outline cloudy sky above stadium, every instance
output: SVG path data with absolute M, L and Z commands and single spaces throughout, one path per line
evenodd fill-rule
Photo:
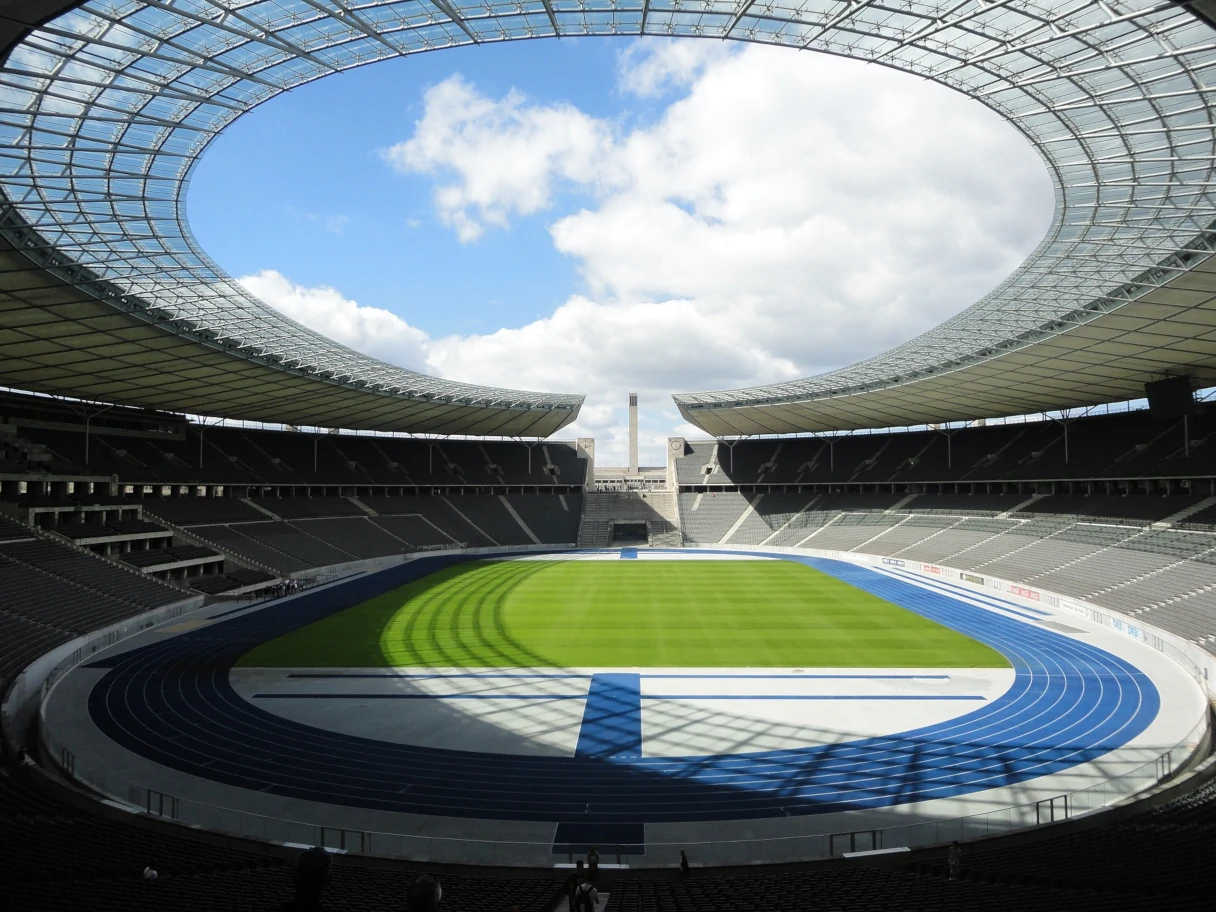
M 1029 145 L 1001 117 L 956 93 L 890 69 L 813 54 L 719 42 L 582 39 L 472 48 L 383 63 L 304 86 L 255 110 L 230 127 L 203 156 L 190 189 L 189 213 L 196 235 L 218 262 L 266 302 L 336 340 L 392 363 L 453 379 L 517 388 L 589 394 L 578 424 L 561 436 L 594 435 L 603 465 L 625 461 L 625 394 L 641 393 L 643 462 L 661 462 L 666 435 L 698 432 L 681 422 L 670 393 L 753 385 L 814 374 L 880 352 L 938 323 L 987 293 L 1031 251 L 1049 226 L 1053 197 L 1046 171 Z

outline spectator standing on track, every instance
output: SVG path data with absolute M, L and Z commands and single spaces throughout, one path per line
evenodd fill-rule
M 680 875 L 682 879 L 687 879 L 690 874 L 690 865 L 685 850 L 681 849 L 679 867 Z
M 304 851 L 297 860 L 294 876 L 294 894 L 292 900 L 280 907 L 281 912 L 324 912 L 326 907 L 321 903 L 321 898 L 330 881 L 332 862 L 332 857 L 323 847 L 315 846 Z
M 962 855 L 962 851 L 958 841 L 953 841 L 949 850 L 947 859 L 949 880 L 955 881 L 960 880 Z
M 434 912 L 438 909 L 442 894 L 441 886 L 434 876 L 427 874 L 422 874 L 416 879 L 407 892 L 407 901 L 409 912 Z
M 595 912 L 599 901 L 598 893 L 592 883 L 584 877 L 576 889 L 576 900 L 572 908 L 572 912 Z
M 593 846 L 589 848 L 587 859 L 587 872 L 586 876 L 589 883 L 594 884 L 598 878 L 599 854 L 596 847 Z

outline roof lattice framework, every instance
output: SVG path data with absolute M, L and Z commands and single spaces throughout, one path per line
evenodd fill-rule
M 1177 367 L 1216 377 L 1212 282 L 1214 128 L 1206 82 L 1216 61 L 1216 32 L 1186 6 L 1156 0 L 487 0 L 91 0 L 37 26 L 12 50 L 0 76 L 0 187 L 8 201 L 0 217 L 0 233 L 56 280 L 179 338 L 312 382 L 465 408 L 460 428 L 433 421 L 430 428 L 493 432 L 467 417 L 471 408 L 551 411 L 545 433 L 573 419 L 582 398 L 485 389 L 415 374 L 366 358 L 288 320 L 246 293 L 203 253 L 184 219 L 184 190 L 194 163 L 216 133 L 249 108 L 304 82 L 375 60 L 453 46 L 557 35 L 663 35 L 737 39 L 844 55 L 903 69 L 960 90 L 1007 117 L 1040 152 L 1056 184 L 1056 212 L 1049 232 L 1023 266 L 977 304 L 928 333 L 876 358 L 809 379 L 754 389 L 676 396 L 684 415 L 713 433 L 753 433 L 903 423 L 1025 411 L 1122 397 L 1150 376 Z M 47 16 L 68 3 L 34 0 Z

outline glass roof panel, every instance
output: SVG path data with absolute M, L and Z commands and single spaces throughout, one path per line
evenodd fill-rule
M 1046 238 L 1018 270 L 972 308 L 884 355 L 820 376 L 764 388 L 680 396 L 677 401 L 752 404 L 813 398 L 882 387 L 1013 346 L 1039 326 L 1127 287 L 1144 292 L 1160 281 L 1144 274 L 1212 227 L 1214 139 L 1205 80 L 1216 61 L 1216 34 L 1184 9 L 1147 0 L 1020 0 L 996 3 L 844 0 L 548 0 L 430 0 L 93 0 L 35 30 L 11 53 L 0 75 L 0 187 L 16 220 L 5 218 L 6 232 L 33 224 L 77 263 L 172 316 L 197 319 L 232 348 L 274 352 L 310 368 L 432 395 L 574 407 L 581 398 L 485 389 L 414 374 L 362 356 L 292 322 L 242 291 L 199 249 L 181 215 L 190 167 L 212 136 L 243 111 L 276 93 L 335 71 L 406 52 L 488 41 L 559 34 L 629 34 L 646 33 L 734 38 L 821 49 L 899 67 L 965 91 L 1008 117 L 1045 158 L 1056 181 L 1057 212 Z

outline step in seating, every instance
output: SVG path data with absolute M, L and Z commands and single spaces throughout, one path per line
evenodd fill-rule
M 163 519 L 176 525 L 185 527 L 203 524 L 262 521 L 268 518 L 264 513 L 236 498 L 170 498 L 142 501 L 144 512 Z
M 366 512 L 346 497 L 281 497 L 279 498 L 257 498 L 253 503 L 284 519 L 351 516 L 356 517 L 367 516 Z M 263 514 L 261 518 L 268 518 Z
M 235 570 L 220 574 L 210 574 L 190 579 L 190 587 L 199 592 L 211 595 L 217 595 L 238 590 L 247 591 L 252 587 L 272 583 L 278 579 L 274 574 L 258 570 Z
M 202 565 L 216 563 L 222 564 L 223 556 L 212 548 L 190 545 L 179 545 L 168 548 L 160 548 L 131 552 L 120 557 L 123 562 L 146 571 L 153 571 L 185 565 Z
M 417 549 L 405 541 L 396 537 L 364 515 L 362 518 L 332 518 L 298 519 L 292 523 L 296 528 L 335 547 L 356 554 L 361 558 L 372 558 L 407 553 Z
M 20 540 L 34 538 L 34 533 L 30 527 L 13 519 L 0 515 L 0 542 Z

